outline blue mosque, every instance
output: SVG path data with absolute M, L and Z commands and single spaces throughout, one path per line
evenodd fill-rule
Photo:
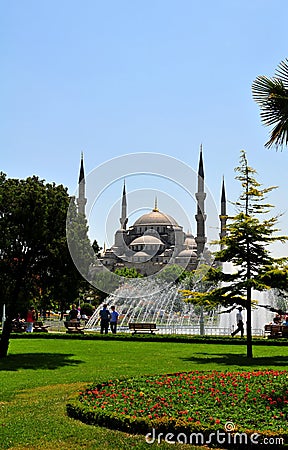
M 153 209 L 148 213 L 142 215 L 132 224 L 128 225 L 128 211 L 126 187 L 125 182 L 123 187 L 120 216 L 120 226 L 116 231 L 114 237 L 114 243 L 111 247 L 103 250 L 98 261 L 98 270 L 107 269 L 114 272 L 117 268 L 134 268 L 144 276 L 153 275 L 169 264 L 176 264 L 187 270 L 192 270 L 196 268 L 200 258 L 210 263 L 210 253 L 206 246 L 207 240 L 205 226 L 206 219 L 205 206 L 206 193 L 204 191 L 204 170 L 202 145 L 200 149 L 197 183 L 195 220 L 196 224 L 196 236 L 189 232 L 185 232 L 182 227 L 175 218 L 159 210 L 156 199 Z M 85 195 L 85 179 L 83 154 L 81 158 L 77 201 L 78 213 L 85 215 L 86 200 Z M 226 199 L 224 179 L 222 185 L 220 214 L 219 218 L 220 224 L 220 237 L 224 236 L 227 218 L 226 209 Z

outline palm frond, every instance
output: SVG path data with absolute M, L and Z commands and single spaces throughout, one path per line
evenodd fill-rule
M 287 58 L 283 61 L 281 61 L 277 68 L 275 72 L 276 76 L 281 80 L 285 88 L 288 90 L 288 60 Z
M 276 71 L 276 76 L 272 78 L 269 78 L 265 76 L 258 76 L 252 84 L 252 94 L 253 98 L 260 108 L 260 116 L 264 125 L 269 126 L 275 125 L 270 134 L 270 139 L 266 142 L 265 146 L 269 148 L 273 145 L 277 147 L 288 146 L 288 58 L 280 63 Z

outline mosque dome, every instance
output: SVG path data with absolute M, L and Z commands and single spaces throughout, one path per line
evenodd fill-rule
M 164 244 L 158 237 L 147 234 L 145 234 L 145 235 L 137 237 L 137 238 L 133 240 L 130 244 L 130 246 L 141 245 L 158 245 L 156 246 L 164 245 Z
M 154 208 L 151 212 L 143 215 L 139 218 L 138 218 L 134 224 L 134 228 L 136 226 L 169 226 L 178 227 L 176 220 L 172 217 L 166 214 L 159 211 L 158 209 Z

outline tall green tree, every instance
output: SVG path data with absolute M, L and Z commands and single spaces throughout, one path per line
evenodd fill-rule
M 6 304 L 6 319 L 2 332 L 0 344 L 0 357 L 7 356 L 12 321 L 19 311 L 25 311 L 33 301 L 33 306 L 41 306 L 41 299 L 47 299 L 49 295 L 59 300 L 69 300 L 77 297 L 79 286 L 82 282 L 82 278 L 74 265 L 70 255 L 66 240 L 66 217 L 70 199 L 66 188 L 60 185 L 46 183 L 34 176 L 25 180 L 9 179 L 1 172 L 0 180 L 0 305 Z M 85 223 L 78 223 L 87 239 L 87 228 Z M 77 223 L 77 215 L 72 219 Z
M 257 77 L 252 84 L 252 94 L 254 99 L 260 107 L 260 116 L 265 126 L 274 126 L 270 135 L 270 139 L 266 142 L 265 146 L 269 148 L 274 144 L 277 147 L 287 146 L 288 142 L 288 59 L 286 59 L 279 64 L 274 77 L 270 78 L 262 75 Z
M 261 291 L 274 287 L 277 283 L 287 287 L 287 269 L 285 259 L 272 257 L 268 247 L 272 243 L 276 241 L 285 242 L 288 237 L 274 235 L 279 230 L 275 228 L 278 217 L 266 218 L 267 214 L 273 206 L 265 202 L 266 195 L 276 187 L 262 188 L 255 178 L 256 171 L 248 165 L 246 153 L 241 151 L 240 165 L 234 170 L 237 172 L 236 179 L 240 181 L 243 189 L 238 201 L 234 204 L 238 213 L 227 223 L 227 234 L 217 244 L 222 244 L 223 249 L 215 253 L 215 261 L 233 263 L 234 269 L 233 274 L 225 273 L 220 269 L 211 268 L 205 278 L 221 285 L 206 293 L 186 291 L 184 295 L 188 301 L 212 307 L 219 305 L 231 306 L 239 305 L 247 309 L 247 357 L 252 358 L 252 332 L 251 328 L 252 288 Z M 264 218 L 260 219 L 263 214 Z

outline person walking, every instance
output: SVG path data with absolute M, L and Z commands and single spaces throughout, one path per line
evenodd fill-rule
M 108 333 L 109 323 L 111 316 L 111 315 L 108 309 L 107 308 L 107 304 L 103 304 L 103 308 L 100 311 L 100 333 L 103 334 L 103 331 L 106 335 Z
M 115 309 L 115 306 L 111 306 L 111 310 L 110 327 L 113 334 L 116 334 L 118 318 L 119 314 Z
M 27 327 L 26 331 L 29 332 L 33 332 L 33 326 L 35 319 L 36 321 L 36 316 L 34 307 L 30 307 L 27 313 L 26 323 L 27 321 Z
M 238 311 L 236 315 L 236 320 L 237 326 L 236 330 L 234 330 L 231 334 L 231 336 L 233 336 L 239 332 L 241 332 L 241 337 L 245 336 L 244 335 L 244 326 L 242 312 L 242 307 L 237 307 Z

